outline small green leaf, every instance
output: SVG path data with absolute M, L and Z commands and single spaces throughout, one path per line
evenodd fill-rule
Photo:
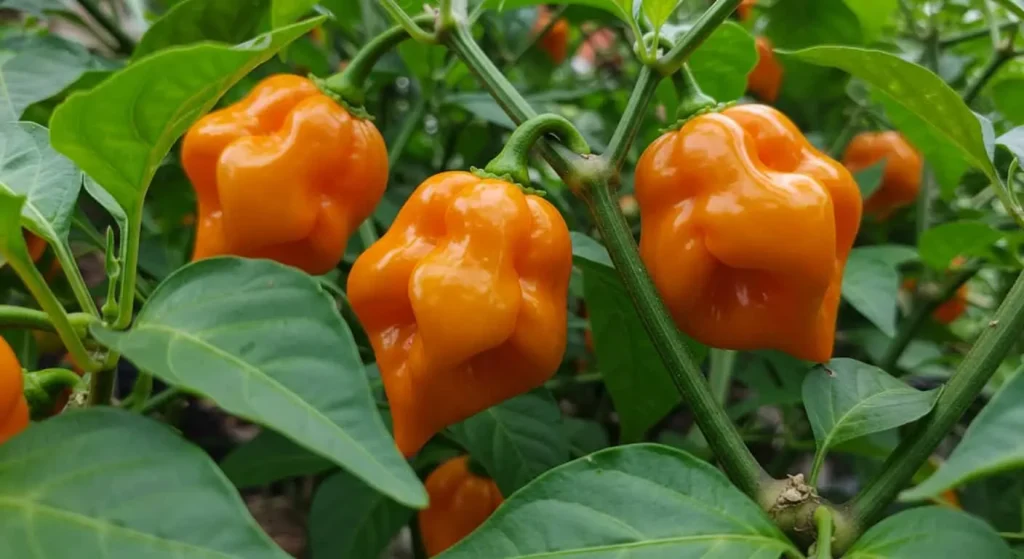
M 89 91 L 76 93 L 57 108 L 51 120 L 51 142 L 56 150 L 67 156 L 106 190 L 133 219 L 140 215 L 144 196 L 158 166 L 177 139 L 235 83 L 286 45 L 320 23 L 324 18 L 316 18 L 265 34 L 239 46 L 204 44 L 169 49 L 145 58 L 116 73 Z
M 829 449 L 844 442 L 897 427 L 919 419 L 931 411 L 939 394 L 938 389 L 925 392 L 919 391 L 892 377 L 880 369 L 851 359 L 837 358 L 823 366 L 814 368 L 805 378 L 802 391 L 804 404 L 818 446 L 810 478 L 814 479 Z
M 408 523 L 414 511 L 389 499 L 346 472 L 342 471 L 331 476 L 318 487 L 311 506 L 309 524 L 311 559 L 366 559 L 379 557 L 397 532 Z
M 270 261 L 222 257 L 198 261 L 176 271 L 158 286 L 127 332 L 117 332 L 95 324 L 91 331 L 96 339 L 166 382 L 209 397 L 228 412 L 265 425 L 340 466 L 401 503 L 418 508 L 428 501 L 423 487 L 396 448 L 376 409 L 360 358 L 349 329 L 315 280 L 298 270 Z
M 549 471 L 511 497 L 476 531 L 441 555 L 437 559 L 503 559 L 558 556 L 600 559 L 651 557 L 681 559 L 706 557 L 774 559 L 784 553 L 797 557 L 802 556 L 754 502 L 741 493 L 715 467 L 679 450 L 655 444 L 637 444 L 603 450 Z
M 846 559 L 920 559 L 930 557 L 975 557 L 989 559 L 1012 559 L 1012 553 L 1008 546 L 988 524 L 964 512 L 945 507 L 924 507 L 904 511 L 888 518 L 871 528 L 842 556 Z
M 862 248 L 852 250 L 843 273 L 842 297 L 883 332 L 890 337 L 895 336 L 899 285 L 899 277 L 896 268 L 893 264 Z
M 757 63 L 757 56 L 753 37 L 741 26 L 733 22 L 726 22 L 717 28 L 693 53 L 688 60 L 688 64 L 703 92 L 721 102 L 733 101 L 741 97 L 746 90 L 748 74 Z M 682 26 L 666 25 L 662 33 L 676 41 L 692 26 L 686 25 Z
M 317 0 L 272 0 L 271 25 L 275 28 L 290 24 L 307 13 L 317 4 Z
M 184 557 L 209 557 L 247 559 L 288 559 L 288 555 L 277 547 L 250 516 L 242 500 L 205 453 L 162 424 L 116 408 L 93 408 L 67 412 L 35 425 L 0 447 L 0 535 L 5 557 L 57 558 L 66 556 L 177 559 Z
M 880 187 L 885 167 L 886 160 L 882 160 L 853 174 L 863 199 L 867 199 Z
M 899 0 L 845 0 L 848 7 L 857 15 L 860 20 L 866 43 L 877 39 L 886 26 L 891 20 L 899 5 Z
M 955 257 L 984 256 L 993 244 L 1004 236 L 1004 233 L 994 229 L 990 226 L 979 221 L 958 221 L 937 226 L 926 231 L 920 237 L 918 249 L 923 262 L 937 270 L 947 270 Z
M 652 27 L 656 30 L 660 29 L 669 19 L 678 6 L 681 0 L 643 0 L 641 3 L 641 9 L 648 19 Z
M 574 260 L 583 259 L 609 268 L 613 267 L 611 260 L 606 248 L 594 239 L 582 233 L 573 230 L 570 234 L 572 243 Z
M 454 439 L 466 449 L 473 458 L 481 463 L 498 485 L 503 495 L 510 495 L 531 481 L 543 472 L 566 462 L 569 458 L 569 443 L 562 430 L 560 409 L 550 394 L 542 389 L 509 399 L 448 428 Z
M 263 430 L 253 439 L 235 448 L 221 461 L 220 466 L 229 480 L 238 488 L 244 488 L 264 486 L 286 478 L 317 474 L 331 469 L 334 465 L 331 461 L 306 449 L 287 438 L 273 431 Z
M 202 0 L 185 0 L 176 4 L 152 24 L 140 40 L 132 55 L 133 59 L 137 60 L 156 51 L 174 46 L 191 44 L 206 40 L 234 44 L 253 37 L 256 33 L 260 22 L 267 13 L 271 0 L 235 0 L 231 2 Z M 273 26 L 277 27 L 292 22 L 293 19 Z
M 1021 405 L 1024 400 L 1024 369 L 1003 386 L 970 425 L 960 443 L 935 474 L 920 485 L 903 493 L 900 498 L 907 501 L 924 499 L 939 494 L 944 491 L 981 478 L 1016 469 L 1024 468 L 1024 409 Z

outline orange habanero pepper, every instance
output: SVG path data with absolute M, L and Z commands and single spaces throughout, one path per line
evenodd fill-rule
M 384 193 L 388 175 L 386 145 L 373 123 L 355 117 L 308 79 L 293 75 L 276 75 L 263 80 L 241 102 L 203 117 L 186 134 L 182 150 L 182 164 L 197 193 L 199 218 L 193 260 L 224 254 L 273 259 L 317 275 L 324 273 L 336 266 L 343 256 L 349 236 L 370 215 Z
M 540 197 L 524 194 L 518 186 L 503 180 L 482 178 L 467 172 L 444 172 L 428 179 L 416 189 L 386 234 L 358 257 L 349 275 L 347 290 L 351 305 L 370 337 L 391 407 L 396 442 L 403 455 L 412 456 L 436 432 L 502 401 L 542 385 L 557 370 L 566 346 L 567 288 L 572 266 L 571 245 L 567 226 L 555 207 Z
M 25 429 L 29 423 L 29 408 L 24 395 L 22 368 L 14 352 L 4 339 L 0 338 L 0 445 Z
M 932 318 L 937 322 L 946 325 L 950 324 L 956 320 L 966 312 L 967 308 L 967 302 L 969 291 L 967 284 L 962 284 L 956 291 L 952 297 L 939 305 L 932 314 Z M 911 291 L 916 287 L 917 283 L 915 279 L 906 279 L 902 285 L 903 289 L 907 291 Z
M 476 475 L 469 469 L 467 456 L 460 456 L 443 463 L 428 476 L 425 483 L 430 503 L 428 508 L 418 513 L 419 526 L 428 557 L 432 557 L 441 553 L 474 531 L 502 504 L 503 498 L 494 480 Z
M 23 234 L 29 254 L 33 262 L 38 262 L 45 251 L 47 247 L 47 243 L 44 239 L 33 234 L 25 230 Z
M 783 77 L 783 68 L 774 54 L 772 44 L 766 37 L 758 36 L 755 41 L 759 61 L 748 75 L 748 89 L 765 102 L 773 103 L 777 100 Z
M 700 115 L 686 122 L 680 130 L 665 133 L 645 150 L 637 166 L 635 184 L 641 215 L 641 256 L 678 326 L 693 338 L 713 347 L 747 350 L 771 348 L 781 350 L 803 359 L 822 362 L 831 357 L 843 269 L 858 229 L 861 215 L 861 200 L 855 181 L 844 167 L 813 147 L 786 116 L 765 105 L 740 105 L 719 113 Z
M 558 19 L 539 40 L 540 47 L 549 55 L 555 65 L 561 64 L 566 58 L 568 51 L 568 46 L 569 24 L 565 19 Z M 549 10 L 544 6 L 538 7 L 538 16 L 533 30 L 536 34 L 544 29 L 550 21 L 552 16 Z
M 743 21 L 747 20 L 751 15 L 754 7 L 757 3 L 757 0 L 742 0 L 740 4 L 736 9 L 737 14 L 740 20 Z
M 876 133 L 867 132 L 856 135 L 845 150 L 843 162 L 851 172 L 856 172 L 875 164 L 885 159 L 885 166 L 879 188 L 866 200 L 864 206 L 865 212 L 883 218 L 898 208 L 912 204 L 916 198 L 920 189 L 923 161 L 920 155 L 899 132 L 892 131 Z

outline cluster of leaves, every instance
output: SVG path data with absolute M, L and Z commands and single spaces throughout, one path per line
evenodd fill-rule
M 92 326 L 90 338 L 179 390 L 207 398 L 227 412 L 266 428 L 218 465 L 153 419 L 114 409 L 75 411 L 40 423 L 0 449 L 0 548 L 13 557 L 63 557 L 71 545 L 82 556 L 167 557 L 201 553 L 250 558 L 284 556 L 247 514 L 237 491 L 307 474 L 323 479 L 310 506 L 312 556 L 374 557 L 428 500 L 419 479 L 443 458 L 468 451 L 494 478 L 509 501 L 486 525 L 444 557 L 519 557 L 555 550 L 590 550 L 587 556 L 803 556 L 762 511 L 712 466 L 706 442 L 681 402 L 604 248 L 594 239 L 592 218 L 545 165 L 536 165 L 537 177 L 573 230 L 575 265 L 571 291 L 570 346 L 561 369 L 547 387 L 505 402 L 448 429 L 409 464 L 394 450 L 379 378 L 360 327 L 331 297 L 364 243 L 355 237 L 339 270 L 318 279 L 272 262 L 224 258 L 186 265 L 194 200 L 173 148 L 189 125 L 218 104 L 236 100 L 264 76 L 283 71 L 329 75 L 388 23 L 378 5 L 350 0 L 184 0 L 151 6 L 160 13 L 131 50 L 60 0 L 5 0 L 0 6 L 18 14 L 0 35 L 0 244 L 20 244 L 23 227 L 46 240 L 69 281 L 55 276 L 51 284 L 65 304 L 89 312 L 88 294 L 75 293 L 90 257 L 109 248 L 99 231 L 109 226 L 119 232 L 116 257 L 130 267 L 132 245 L 139 246 L 137 286 L 116 275 L 92 284 L 93 296 L 103 296 L 111 286 L 147 301 L 128 329 Z M 741 100 L 755 57 L 754 34 L 772 38 L 786 72 L 779 105 L 821 148 L 835 152 L 854 131 L 897 128 L 923 153 L 930 166 L 923 209 L 904 211 L 886 223 L 866 223 L 845 274 L 837 360 L 818 368 L 770 351 L 740 354 L 722 400 L 755 450 L 779 476 L 806 468 L 830 496 L 849 497 L 901 439 L 897 429 L 929 414 L 939 394 L 935 383 L 951 375 L 1020 270 L 1024 234 L 994 193 L 1000 188 L 1014 202 L 1013 156 L 1024 156 L 1024 68 L 1016 60 L 1015 29 L 1024 13 L 1014 0 L 984 11 L 965 1 L 778 0 L 759 7 L 753 21 L 721 25 L 688 60 L 703 89 L 721 101 Z M 585 63 L 554 65 L 536 45 L 534 0 L 487 1 L 476 6 L 476 36 L 487 53 L 537 110 L 564 114 L 600 154 L 624 110 L 638 66 L 631 35 L 648 27 L 672 41 L 690 28 L 708 2 L 586 0 L 568 4 L 572 51 L 606 28 L 619 40 Z M 1024 466 L 1020 344 L 989 384 L 988 402 L 945 463 L 922 469 L 922 483 L 901 496 L 914 503 L 963 486 L 964 507 L 991 524 L 947 508 L 928 507 L 902 512 L 873 527 L 847 553 L 847 557 L 1006 556 L 1010 549 L 995 531 L 1020 532 L 1024 484 L 1007 484 L 1004 473 Z M 372 223 L 385 230 L 414 186 L 436 171 L 482 164 L 499 151 L 512 122 L 458 59 L 443 47 L 407 43 L 376 66 L 369 106 L 388 144 L 392 178 Z M 939 281 L 956 257 L 971 257 L 982 270 L 973 281 L 970 313 L 950 328 L 925 323 L 888 373 L 879 367 L 904 324 L 899 278 L 908 274 Z M 666 79 L 639 131 L 630 161 L 671 121 L 677 95 Z M 4 332 L 29 370 L 41 364 L 35 338 L 23 330 Z M 0 284 L 4 303 L 30 304 L 18 277 L 5 269 Z M 99 32 L 87 47 L 45 29 L 51 23 Z M 857 175 L 865 196 L 878 187 L 881 166 Z M 969 105 L 957 91 L 970 92 L 995 59 L 999 65 Z M 690 352 L 703 362 L 709 350 L 693 341 Z M 989 22 L 1010 50 L 989 41 Z M 621 193 L 632 190 L 628 164 Z M 421 9 L 420 2 L 403 2 L 410 14 Z

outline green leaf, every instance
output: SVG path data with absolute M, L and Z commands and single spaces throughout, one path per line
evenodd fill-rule
M 312 559 L 366 559 L 380 557 L 392 538 L 412 518 L 413 510 L 397 503 L 369 487 L 354 476 L 342 471 L 331 476 L 319 486 L 313 500 L 309 518 L 310 550 Z
M 847 559 L 919 559 L 929 557 L 976 557 L 988 559 L 1009 559 L 1013 556 L 1008 546 L 988 524 L 966 513 L 946 507 L 924 507 L 905 511 L 885 519 L 867 531 L 843 557 Z
M 970 425 L 959 444 L 934 475 L 918 486 L 904 492 L 901 496 L 902 500 L 921 500 L 939 494 L 944 491 L 984 477 L 1012 470 L 1024 468 L 1024 407 L 1020 406 L 1024 399 L 1024 372 L 1018 372 L 1014 378 L 1002 387 Z
M 853 174 L 863 199 L 867 199 L 876 191 L 881 184 L 886 161 L 884 159 Z
M 1018 0 L 995 0 L 995 2 L 1016 16 L 1017 18 L 1024 19 L 1024 8 Z
M 610 446 L 608 435 L 603 426 L 596 421 L 572 417 L 564 417 L 562 425 L 562 431 L 569 440 L 572 456 L 577 457 L 587 455 Z
M 503 559 L 558 556 L 603 559 L 651 558 L 696 559 L 702 557 L 754 558 L 769 559 L 788 552 L 797 558 L 800 554 L 754 502 L 741 493 L 716 468 L 684 452 L 656 444 L 638 444 L 606 449 L 549 471 L 507 500 L 479 529 L 441 555 L 437 559 Z
M 958 221 L 937 226 L 925 231 L 920 238 L 918 247 L 921 259 L 924 263 L 938 270 L 947 270 L 954 259 L 959 256 L 984 256 L 993 244 L 1004 236 L 1004 233 L 994 229 L 990 225 L 977 221 Z
M 643 0 L 641 3 L 641 9 L 650 22 L 652 28 L 656 30 L 660 28 L 666 23 L 678 6 L 681 0 Z
M 238 488 L 244 488 L 264 486 L 283 479 L 321 473 L 332 468 L 334 464 L 329 460 L 308 450 L 274 431 L 264 430 L 253 439 L 235 448 L 220 463 L 221 468 L 229 480 Z
M 83 47 L 55 36 L 32 37 L 20 43 L 17 52 L 0 66 L 0 122 L 15 121 L 19 120 L 26 108 L 34 103 L 48 99 L 58 94 L 82 76 L 87 71 L 107 68 L 105 64 Z
M 1020 91 L 1024 91 L 1024 77 L 1014 76 L 996 82 L 990 89 L 991 95 L 998 111 L 1011 122 L 1016 125 L 1024 125 L 1024 97 L 1020 96 Z
M 1015 156 L 1024 160 L 1024 126 L 1019 126 L 1003 134 L 996 139 L 996 143 L 1005 147 Z
M 728 410 L 731 418 L 738 418 L 756 411 L 763 406 L 790 406 L 801 403 L 801 385 L 810 364 L 779 351 L 761 351 L 750 354 L 751 360 L 737 364 L 734 377 L 753 392 Z
M 625 288 L 615 271 L 605 266 L 594 264 L 587 260 L 576 260 L 582 269 L 584 278 L 584 294 L 590 319 L 598 365 L 619 417 L 622 430 L 621 435 L 624 441 L 637 441 L 642 439 L 646 431 L 680 402 L 680 397 L 651 341 L 648 336 Z M 680 334 L 687 342 L 691 354 L 700 364 L 706 355 L 706 347 Z
M 46 11 L 58 11 L 65 10 L 66 6 L 62 0 L 1 0 L 0 7 L 7 9 L 22 11 L 37 16 L 42 17 Z
M 179 559 L 183 557 L 210 557 L 248 559 L 288 559 L 288 555 L 277 547 L 250 516 L 241 498 L 203 451 L 183 440 L 165 425 L 116 408 L 95 408 L 68 412 L 35 425 L 0 447 L 0 537 L 6 558 L 55 558 L 68 556 Z
M 878 38 L 891 19 L 899 5 L 899 0 L 845 0 L 847 5 L 859 18 L 866 42 L 871 42 Z
M 924 392 L 917 390 L 894 378 L 881 369 L 850 359 L 838 358 L 821 367 L 815 367 L 805 378 L 802 391 L 804 405 L 818 446 L 811 474 L 813 480 L 829 449 L 844 442 L 907 424 L 924 416 L 932 409 L 939 394 L 939 389 Z
M 996 180 L 996 174 L 987 152 L 980 122 L 962 100 L 959 94 L 929 70 L 886 52 L 858 48 L 825 46 L 789 53 L 790 57 L 812 63 L 841 69 L 859 78 L 874 87 L 874 93 L 886 108 L 888 116 L 914 146 L 923 152 L 940 182 L 948 191 L 955 186 L 964 170 L 964 162 L 983 172 L 992 180 Z
M 857 248 L 851 251 L 843 274 L 842 297 L 883 332 L 890 337 L 895 337 L 899 284 L 899 276 L 895 265 L 879 257 L 878 253 L 868 252 L 861 248 Z
M 448 428 L 454 439 L 467 450 L 473 458 L 481 463 L 498 485 L 503 495 L 510 495 L 545 471 L 564 463 L 569 459 L 569 443 L 562 431 L 560 409 L 550 394 L 543 390 L 538 390 L 509 399 Z
M 748 74 L 757 63 L 757 54 L 753 37 L 741 26 L 732 22 L 726 22 L 716 29 L 694 52 L 688 60 L 688 64 L 702 90 L 707 94 L 721 102 L 733 101 L 741 97 L 746 90 Z M 690 26 L 678 27 L 666 26 L 666 35 L 673 29 L 678 29 L 677 36 L 681 36 Z
M 885 244 L 887 245 L 876 245 L 859 247 L 855 250 L 863 257 L 868 257 L 882 261 L 895 268 L 918 259 L 918 252 L 914 247 L 899 245 Z
M 633 0 L 573 0 L 569 2 L 560 2 L 558 3 L 593 7 L 607 12 L 617 17 L 624 22 L 633 21 Z M 525 7 L 547 4 L 548 0 L 484 0 L 483 7 L 504 11 L 519 9 Z
M 206 40 L 235 44 L 253 37 L 257 32 L 260 22 L 267 13 L 271 0 L 235 0 L 231 2 L 202 0 L 185 0 L 175 5 L 153 23 L 140 40 L 131 57 L 136 60 L 159 50 L 174 46 L 185 45 Z
M 317 0 L 272 0 L 271 19 L 271 25 L 276 28 L 289 24 L 307 13 L 317 4 Z M 346 14 L 336 14 L 343 17 Z
M 613 267 L 611 260 L 606 248 L 594 239 L 582 233 L 573 230 L 570 234 L 572 243 L 574 260 L 578 262 L 580 258 L 609 268 Z
M 55 111 L 51 120 L 51 141 L 56 149 L 67 156 L 111 194 L 133 219 L 140 215 L 145 193 L 159 164 L 177 139 L 235 83 L 286 45 L 323 21 L 321 17 L 280 29 L 238 46 L 202 44 L 165 50 L 137 62 L 116 73 L 91 90 L 74 94 Z
M 269 427 L 354 474 L 397 501 L 415 507 L 423 506 L 427 499 L 424 488 L 399 453 L 378 414 L 352 334 L 317 281 L 298 270 L 271 261 L 221 257 L 194 262 L 178 270 L 158 286 L 137 317 L 131 329 L 120 333 L 95 324 L 91 330 L 95 339 L 170 384 L 209 397 L 228 412 Z

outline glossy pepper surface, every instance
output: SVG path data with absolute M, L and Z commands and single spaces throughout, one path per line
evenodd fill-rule
M 561 64 L 567 56 L 568 50 L 569 23 L 564 19 L 558 19 L 539 40 L 539 45 L 549 56 L 555 65 Z M 538 17 L 534 25 L 534 32 L 541 32 L 548 24 L 551 20 L 552 16 L 549 10 L 545 6 L 538 7 Z
M 317 275 L 329 271 L 341 260 L 349 237 L 370 213 L 383 195 L 388 175 L 386 146 L 373 123 L 351 116 L 345 108 L 320 91 L 312 81 L 295 75 L 276 75 L 263 80 L 241 102 L 203 117 L 186 134 L 182 150 L 182 164 L 196 191 L 199 216 L 193 260 L 223 254 L 273 259 Z
M 887 131 L 878 133 L 870 132 L 859 134 L 852 139 L 845 151 L 843 162 L 851 172 L 856 172 L 885 160 L 885 165 L 881 182 L 878 188 L 864 203 L 865 212 L 883 219 L 897 209 L 912 204 L 915 200 L 920 189 L 923 161 L 920 155 L 900 133 L 893 131 Z
M 24 388 L 21 366 L 13 350 L 4 340 L 0 337 L 0 445 L 21 432 L 28 426 L 30 413 L 28 405 L 23 392 Z
M 460 456 L 445 462 L 431 473 L 426 479 L 425 486 L 429 496 L 429 507 L 418 514 L 419 526 L 428 556 L 432 557 L 441 553 L 471 533 L 485 521 L 504 501 L 494 480 L 476 475 L 468 468 L 468 456 Z
M 646 149 L 637 165 L 635 185 L 641 216 L 640 254 L 679 328 L 694 338 L 713 347 L 747 350 L 771 348 L 785 351 L 799 358 L 821 362 L 828 360 L 832 351 L 843 269 L 857 232 L 861 215 L 861 198 L 855 182 L 846 168 L 815 149 L 783 114 L 765 105 L 740 105 L 716 114 L 700 115 L 686 122 L 679 130 L 664 134 Z
M 566 345 L 567 291 L 572 264 L 571 245 L 565 221 L 551 204 L 536 196 L 523 194 L 519 187 L 501 180 L 480 178 L 468 172 L 445 172 L 422 182 L 401 210 L 388 232 L 357 259 L 349 275 L 347 292 L 353 308 L 370 337 L 391 407 L 395 439 L 401 452 L 410 457 L 437 431 L 498 403 L 543 384 L 558 368 Z
M 748 75 L 748 89 L 763 101 L 774 103 L 777 99 L 781 87 L 784 69 L 775 56 L 771 42 L 766 37 L 758 36 L 755 41 L 758 57 L 758 61 L 754 68 Z

